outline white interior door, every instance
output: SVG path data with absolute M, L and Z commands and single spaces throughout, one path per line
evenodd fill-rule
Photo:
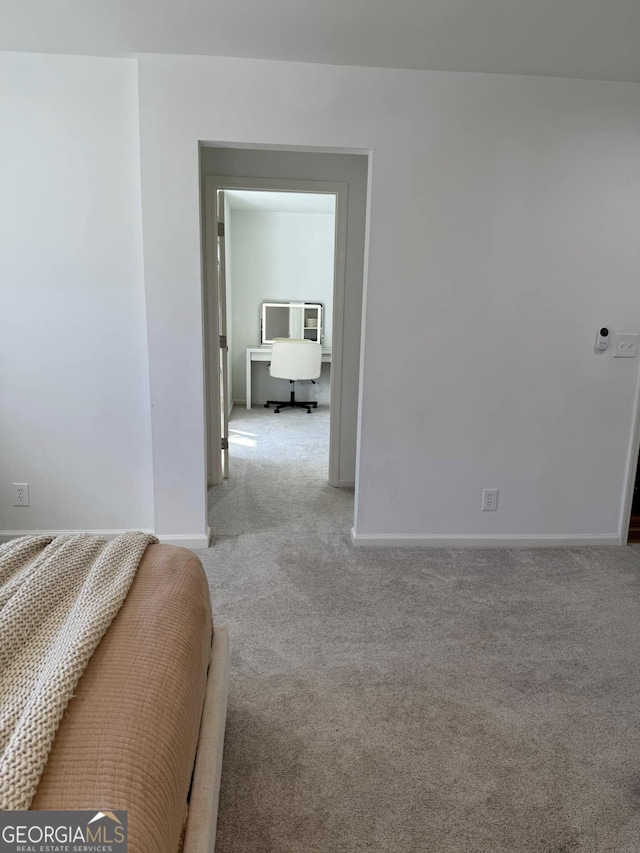
M 219 363 L 219 400 L 221 447 L 221 472 L 223 478 L 227 478 L 229 474 L 229 452 L 228 365 L 227 308 L 225 249 L 225 213 L 224 192 L 220 189 L 217 193 L 217 260 L 218 294 L 218 325 L 220 354 Z

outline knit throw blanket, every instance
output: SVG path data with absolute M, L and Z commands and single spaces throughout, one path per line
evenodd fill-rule
M 130 531 L 110 541 L 89 534 L 23 537 L 0 546 L 0 809 L 27 809 L 35 793 L 59 724 L 76 685 L 93 653 L 124 601 L 146 547 L 158 541 L 153 536 Z

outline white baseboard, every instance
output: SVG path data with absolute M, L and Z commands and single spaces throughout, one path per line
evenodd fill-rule
M 4 543 L 16 538 L 27 536 L 53 536 L 86 533 L 103 537 L 107 539 L 112 539 L 123 533 L 133 530 L 139 530 L 144 533 L 153 534 L 153 530 L 141 528 L 126 528 L 124 529 L 112 529 L 72 530 L 24 530 L 0 531 L 0 543 Z
M 169 544 L 191 549 L 205 549 L 209 547 L 211 540 L 211 528 L 207 526 L 205 534 L 169 534 L 165 535 L 159 534 L 155 534 L 159 540 L 161 544 Z
M 567 535 L 563 534 L 539 535 L 518 535 L 462 534 L 457 535 L 439 534 L 358 534 L 353 527 L 351 533 L 351 541 L 355 547 L 412 548 L 524 548 L 547 547 L 581 547 L 618 546 L 620 542 L 619 534 L 587 534 Z
M 336 484 L 336 488 L 355 488 L 355 480 L 339 479 Z
M 109 539 L 113 539 L 122 533 L 128 532 L 128 529 L 96 529 L 92 530 L 34 530 L 12 531 L 0 531 L 0 544 L 24 536 L 37 536 L 42 535 L 53 536 L 69 534 L 87 533 Z M 164 535 L 154 534 L 154 530 L 142 529 L 141 532 L 156 535 L 161 544 L 171 544 L 190 549 L 208 549 L 211 538 L 211 532 L 208 526 L 205 534 L 184 534 Z

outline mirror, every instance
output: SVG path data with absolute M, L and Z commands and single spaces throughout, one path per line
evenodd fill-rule
M 275 338 L 285 338 L 304 339 L 316 342 L 322 343 L 322 303 L 292 302 L 284 303 L 264 302 L 261 309 L 261 344 L 272 344 Z

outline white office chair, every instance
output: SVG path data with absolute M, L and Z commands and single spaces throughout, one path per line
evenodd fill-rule
M 281 408 L 290 407 L 294 408 L 298 407 L 307 409 L 307 413 L 311 413 L 311 408 L 317 408 L 317 401 L 307 402 L 295 401 L 294 382 L 298 380 L 310 380 L 315 383 L 321 372 L 321 361 L 322 349 L 320 344 L 303 340 L 291 339 L 275 339 L 269 371 L 271 376 L 290 380 L 291 389 L 289 401 L 280 401 L 268 400 L 264 408 L 276 405 L 275 413 L 279 413 Z

